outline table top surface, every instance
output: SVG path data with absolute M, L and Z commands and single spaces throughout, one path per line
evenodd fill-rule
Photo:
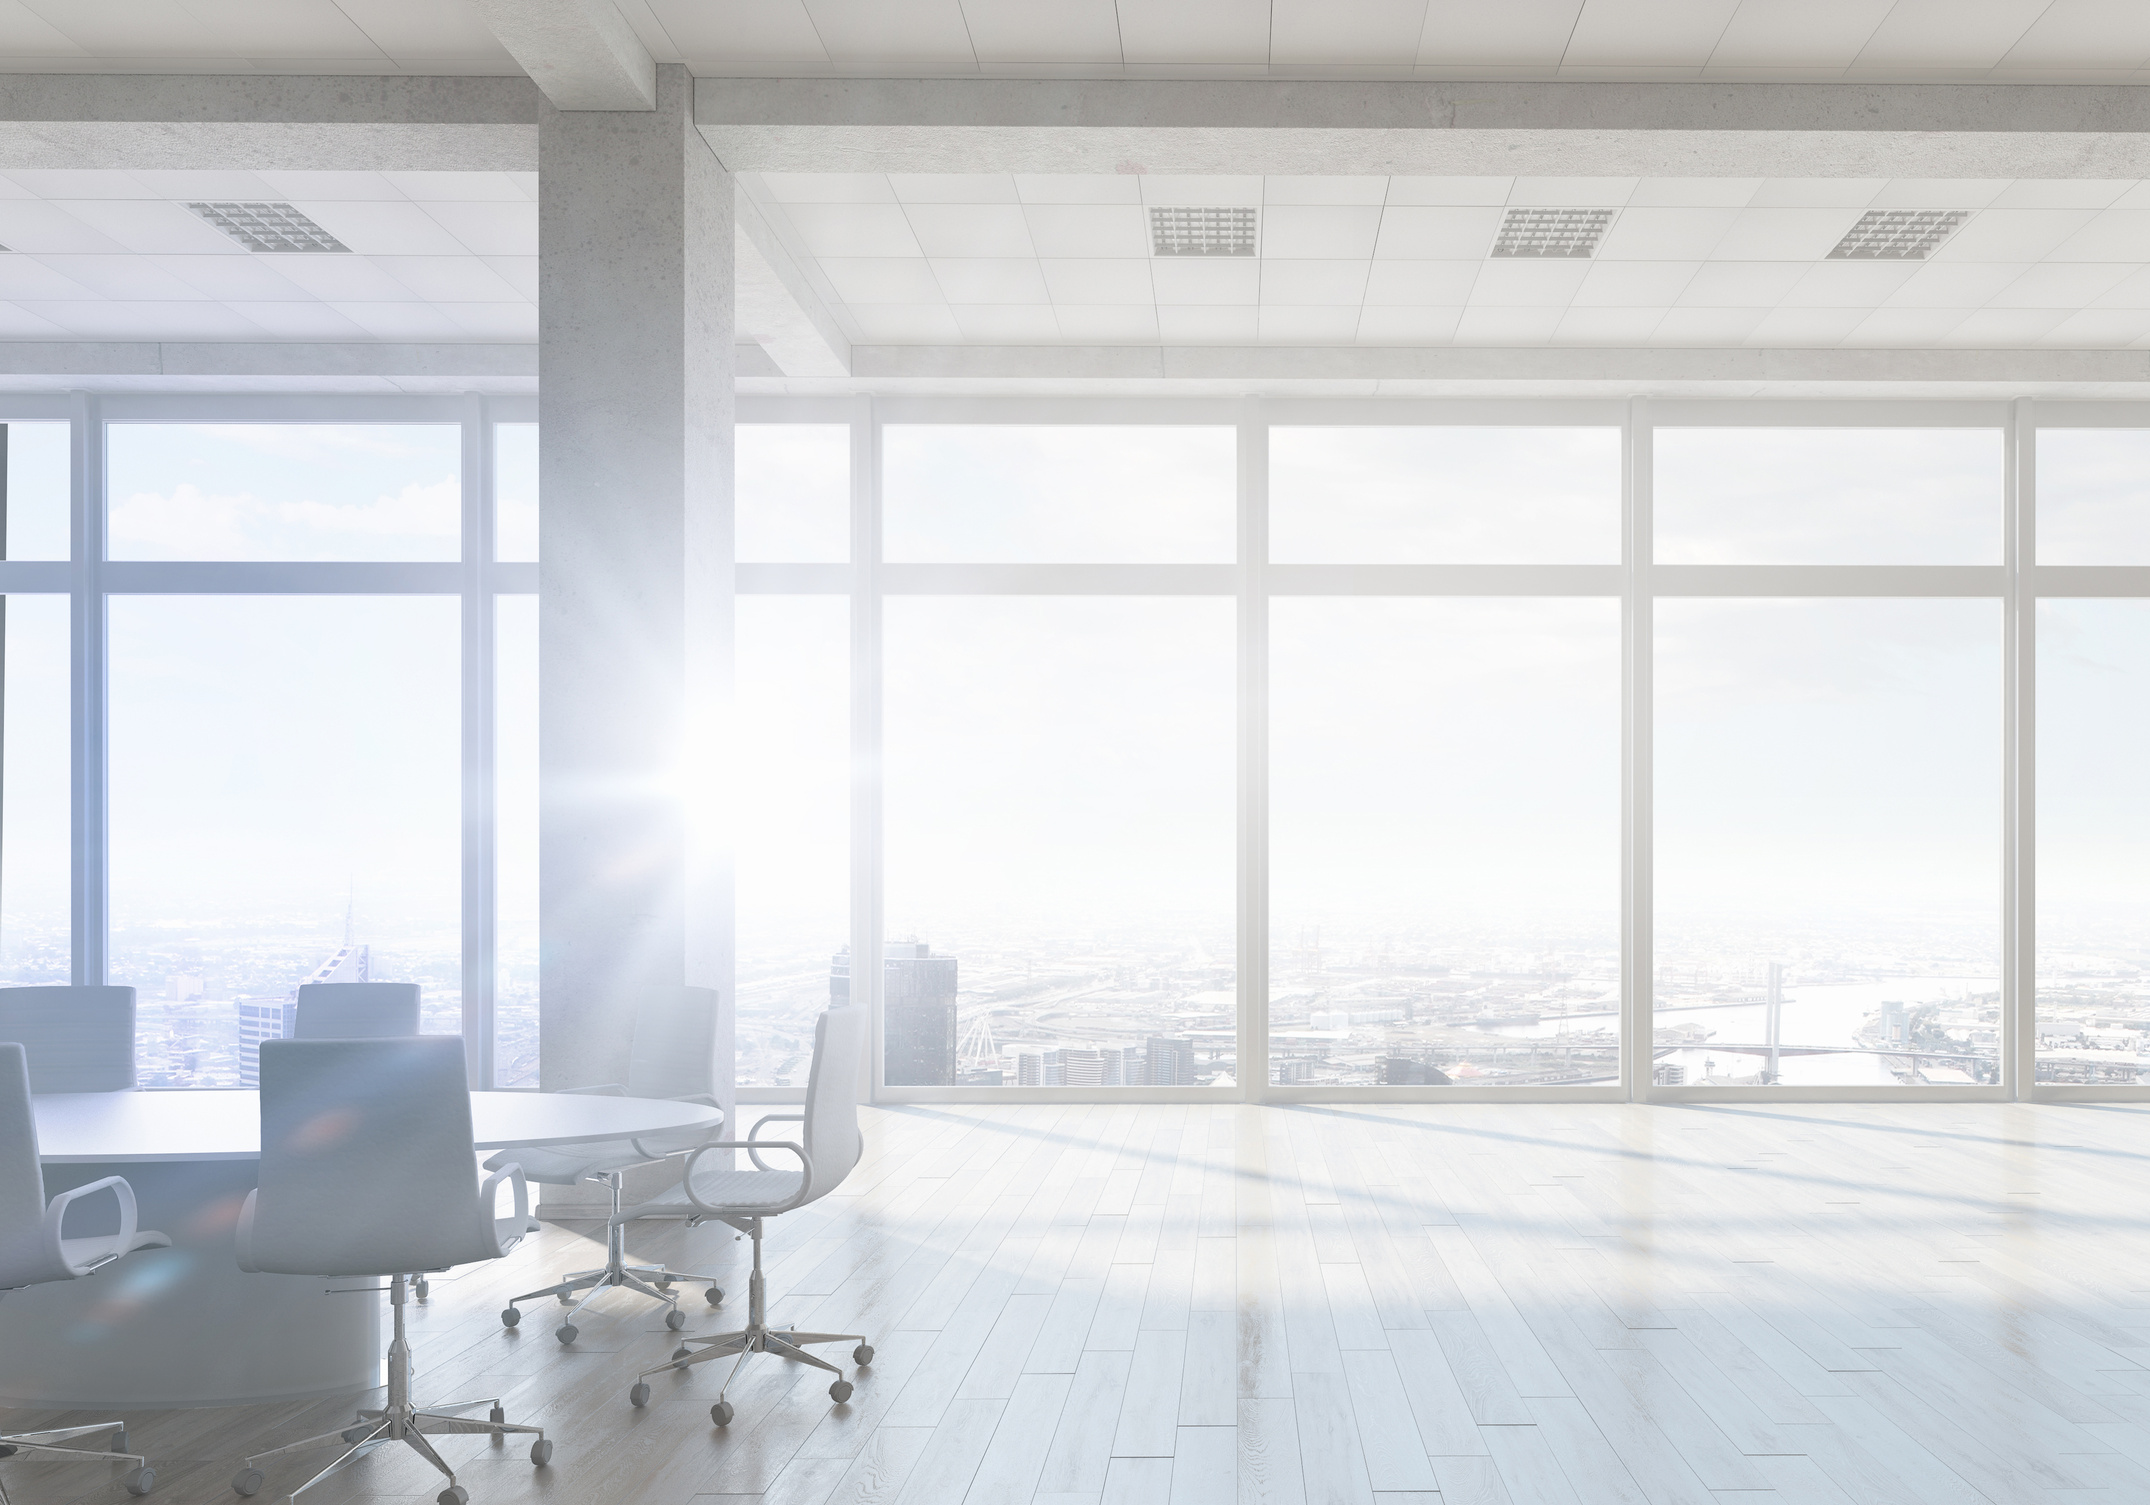
M 259 1158 L 259 1094 L 251 1090 L 173 1090 L 39 1095 L 34 1100 L 41 1160 L 46 1163 L 168 1162 L 246 1160 Z M 607 1141 L 660 1130 L 719 1124 L 724 1114 L 712 1107 L 666 1100 L 531 1092 L 473 1091 L 471 1097 L 475 1149 L 480 1151 Z

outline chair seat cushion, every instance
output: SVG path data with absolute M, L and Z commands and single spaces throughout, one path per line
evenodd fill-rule
M 499 1152 L 483 1162 L 487 1170 L 496 1171 L 511 1163 L 521 1166 L 527 1181 L 556 1185 L 574 1185 L 588 1177 L 649 1163 L 652 1157 L 637 1149 L 631 1141 L 621 1140 L 546 1147 L 518 1147 Z
M 694 1195 L 704 1205 L 747 1213 L 782 1206 L 798 1196 L 803 1180 L 801 1172 L 784 1170 L 754 1171 L 699 1169 L 691 1182 Z

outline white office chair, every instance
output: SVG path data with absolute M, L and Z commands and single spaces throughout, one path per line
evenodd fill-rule
M 415 983 L 304 983 L 298 990 L 292 1039 L 346 1039 L 404 1037 L 420 1035 L 420 988 Z
M 0 1042 L 19 1042 L 28 1048 L 31 1089 L 34 1094 L 121 1091 L 136 1087 L 134 1052 L 136 996 L 133 987 L 52 985 L 0 988 Z
M 473 1139 L 464 1052 L 459 1036 L 367 1040 L 265 1041 L 260 1050 L 261 1157 L 258 1188 L 245 1199 L 236 1235 L 238 1262 L 247 1271 L 343 1278 L 386 1277 L 394 1318 L 385 1405 L 358 1413 L 357 1424 L 248 1457 L 231 1485 L 243 1497 L 263 1486 L 262 1461 L 341 1440 L 347 1450 L 291 1493 L 296 1496 L 369 1447 L 400 1440 L 448 1477 L 440 1505 L 466 1505 L 470 1497 L 422 1432 L 532 1434 L 531 1462 L 544 1467 L 553 1451 L 541 1428 L 507 1423 L 497 1396 L 421 1408 L 410 1401 L 411 1357 L 405 1329 L 405 1272 L 501 1258 L 532 1228 L 523 1176 L 511 1164 L 478 1183 L 472 1161 Z M 503 1181 L 513 1185 L 515 1216 L 495 1217 L 495 1195 Z M 486 1422 L 455 1414 L 483 1405 L 492 1407 Z
M 854 1389 L 839 1367 L 805 1351 L 804 1345 L 853 1341 L 855 1365 L 870 1366 L 874 1351 L 863 1335 L 810 1333 L 767 1327 L 762 1259 L 762 1219 L 806 1206 L 838 1187 L 861 1157 L 862 1143 L 856 1112 L 867 1029 L 865 1010 L 854 1007 L 828 1009 L 818 1020 L 804 1114 L 764 1117 L 746 1141 L 722 1141 L 699 1149 L 688 1159 L 681 1184 L 665 1196 L 623 1212 L 621 1218 L 684 1217 L 690 1227 L 708 1218 L 724 1222 L 750 1236 L 753 1254 L 746 1328 L 719 1336 L 686 1338 L 667 1365 L 644 1372 L 630 1390 L 630 1403 L 642 1407 L 650 1397 L 649 1376 L 736 1354 L 726 1391 L 749 1353 L 769 1353 L 836 1374 L 829 1393 L 838 1404 L 848 1400 Z M 747 1150 L 757 1170 L 698 1167 L 709 1150 Z M 804 1143 L 759 1140 L 761 1126 L 779 1122 L 802 1123 Z M 771 1169 L 759 1157 L 763 1150 L 785 1150 L 800 1161 L 799 1170 Z M 722 1390 L 710 1413 L 715 1425 L 728 1425 L 734 1412 Z
M 31 1078 L 22 1043 L 0 1043 L 0 1291 L 89 1276 L 135 1250 L 169 1246 L 164 1233 L 139 1229 L 132 1186 L 122 1177 L 108 1177 L 62 1193 L 46 1202 L 32 1100 Z M 112 1422 L 0 1436 L 0 1459 L 22 1454 L 67 1461 L 127 1461 L 136 1466 L 123 1483 L 132 1495 L 148 1494 L 156 1478 L 144 1457 L 128 1453 L 125 1422 Z M 119 1205 L 117 1234 L 67 1238 L 62 1227 L 68 1210 L 79 1200 L 109 1190 Z M 109 1454 L 60 1445 L 99 1432 L 112 1432 Z M 10 1500 L 4 1479 L 0 1479 L 0 1505 Z
M 568 1273 L 556 1284 L 514 1297 L 499 1315 L 504 1327 L 517 1327 L 522 1317 L 518 1303 L 550 1296 L 571 1308 L 554 1334 L 563 1346 L 580 1337 L 575 1319 L 600 1292 L 623 1288 L 666 1303 L 665 1326 L 678 1331 L 687 1321 L 670 1286 L 679 1281 L 706 1281 L 704 1297 L 712 1307 L 725 1296 L 715 1277 L 625 1262 L 622 1176 L 626 1170 L 700 1148 L 722 1132 L 721 1124 L 708 1127 L 665 1131 L 636 1138 L 550 1148 L 536 1147 L 504 1152 L 485 1163 L 489 1169 L 505 1163 L 511 1153 L 530 1181 L 571 1186 L 587 1179 L 607 1184 L 611 1200 L 606 1263 L 599 1268 Z M 713 988 L 685 987 L 646 997 L 639 1008 L 633 1034 L 627 1083 L 567 1089 L 570 1093 L 659 1098 L 717 1107 L 712 1080 L 719 999 Z

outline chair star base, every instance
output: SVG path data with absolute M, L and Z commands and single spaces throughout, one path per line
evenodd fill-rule
M 609 1185 L 612 1212 L 607 1231 L 607 1262 L 602 1268 L 568 1273 L 559 1283 L 513 1297 L 499 1315 L 504 1326 L 512 1328 L 520 1324 L 519 1303 L 552 1297 L 573 1307 L 555 1333 L 562 1345 L 573 1343 L 580 1334 L 574 1320 L 597 1295 L 610 1289 L 627 1289 L 667 1305 L 666 1327 L 676 1330 L 686 1325 L 676 1294 L 668 1288 L 676 1282 L 706 1282 L 705 1297 L 711 1306 L 721 1303 L 724 1293 L 717 1283 L 717 1277 L 670 1270 L 662 1266 L 626 1264 L 624 1252 L 624 1231 L 620 1219 L 623 1195 L 623 1174 L 614 1172 L 589 1178 Z
M 497 1397 L 467 1400 L 420 1408 L 409 1400 L 411 1365 L 404 1320 L 407 1276 L 394 1276 L 390 1287 L 395 1335 L 389 1351 L 387 1404 L 381 1408 L 358 1411 L 356 1425 L 307 1438 L 246 1458 L 231 1485 L 241 1497 L 259 1493 L 266 1479 L 259 1465 L 270 1459 L 341 1442 L 347 1450 L 289 1493 L 294 1499 L 345 1465 L 384 1443 L 402 1442 L 447 1476 L 447 1487 L 436 1496 L 441 1505 L 467 1505 L 469 1495 L 457 1481 L 454 1471 L 427 1440 L 427 1434 L 483 1434 L 503 1439 L 511 1434 L 528 1434 L 534 1438 L 529 1455 L 534 1466 L 548 1465 L 553 1448 L 539 1427 L 506 1422 Z M 481 1406 L 492 1407 L 485 1421 L 457 1414 Z
M 144 1456 L 124 1452 L 127 1440 L 124 1421 L 110 1421 L 89 1425 L 13 1434 L 0 1434 L 0 1459 L 28 1455 L 25 1460 L 37 1459 L 66 1462 L 127 1462 L 135 1466 L 122 1482 L 130 1495 L 147 1495 L 155 1485 L 155 1475 Z M 112 1451 L 96 1451 L 57 1445 L 100 1432 L 113 1432 Z M 4 1477 L 0 1477 L 0 1505 L 8 1505 L 11 1500 Z

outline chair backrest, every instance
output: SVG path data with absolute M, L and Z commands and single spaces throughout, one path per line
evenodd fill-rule
M 804 1145 L 813 1163 L 813 1180 L 807 1191 L 809 1200 L 825 1195 L 841 1183 L 862 1156 L 862 1141 L 857 1115 L 863 1059 L 868 1037 L 866 1011 L 855 1005 L 827 1009 L 817 1022 L 804 1111 Z
M 281 1273 L 347 1276 L 395 1274 L 491 1258 L 491 1209 L 480 1206 L 463 1044 L 460 1037 L 442 1035 L 387 1039 L 270 1040 L 260 1046 L 261 1159 L 251 1229 L 241 1261 L 253 1269 Z
M 637 1011 L 626 1088 L 635 1097 L 664 1098 L 712 1095 L 715 1089 L 714 1068 L 720 997 L 715 989 L 701 987 L 666 988 L 645 995 Z
M 406 1037 L 420 1034 L 420 989 L 416 983 L 367 982 L 363 983 L 308 983 L 299 987 L 292 1038 L 301 1040 Z
M 35 1094 L 132 1090 L 136 1084 L 134 1056 L 136 997 L 132 986 L 54 986 L 0 987 L 0 1042 L 18 1042 L 26 1048 L 31 1092 Z
M 20 1043 L 0 1043 L 0 1271 L 49 1262 L 41 1254 L 42 1222 L 46 1204 L 25 1048 Z

